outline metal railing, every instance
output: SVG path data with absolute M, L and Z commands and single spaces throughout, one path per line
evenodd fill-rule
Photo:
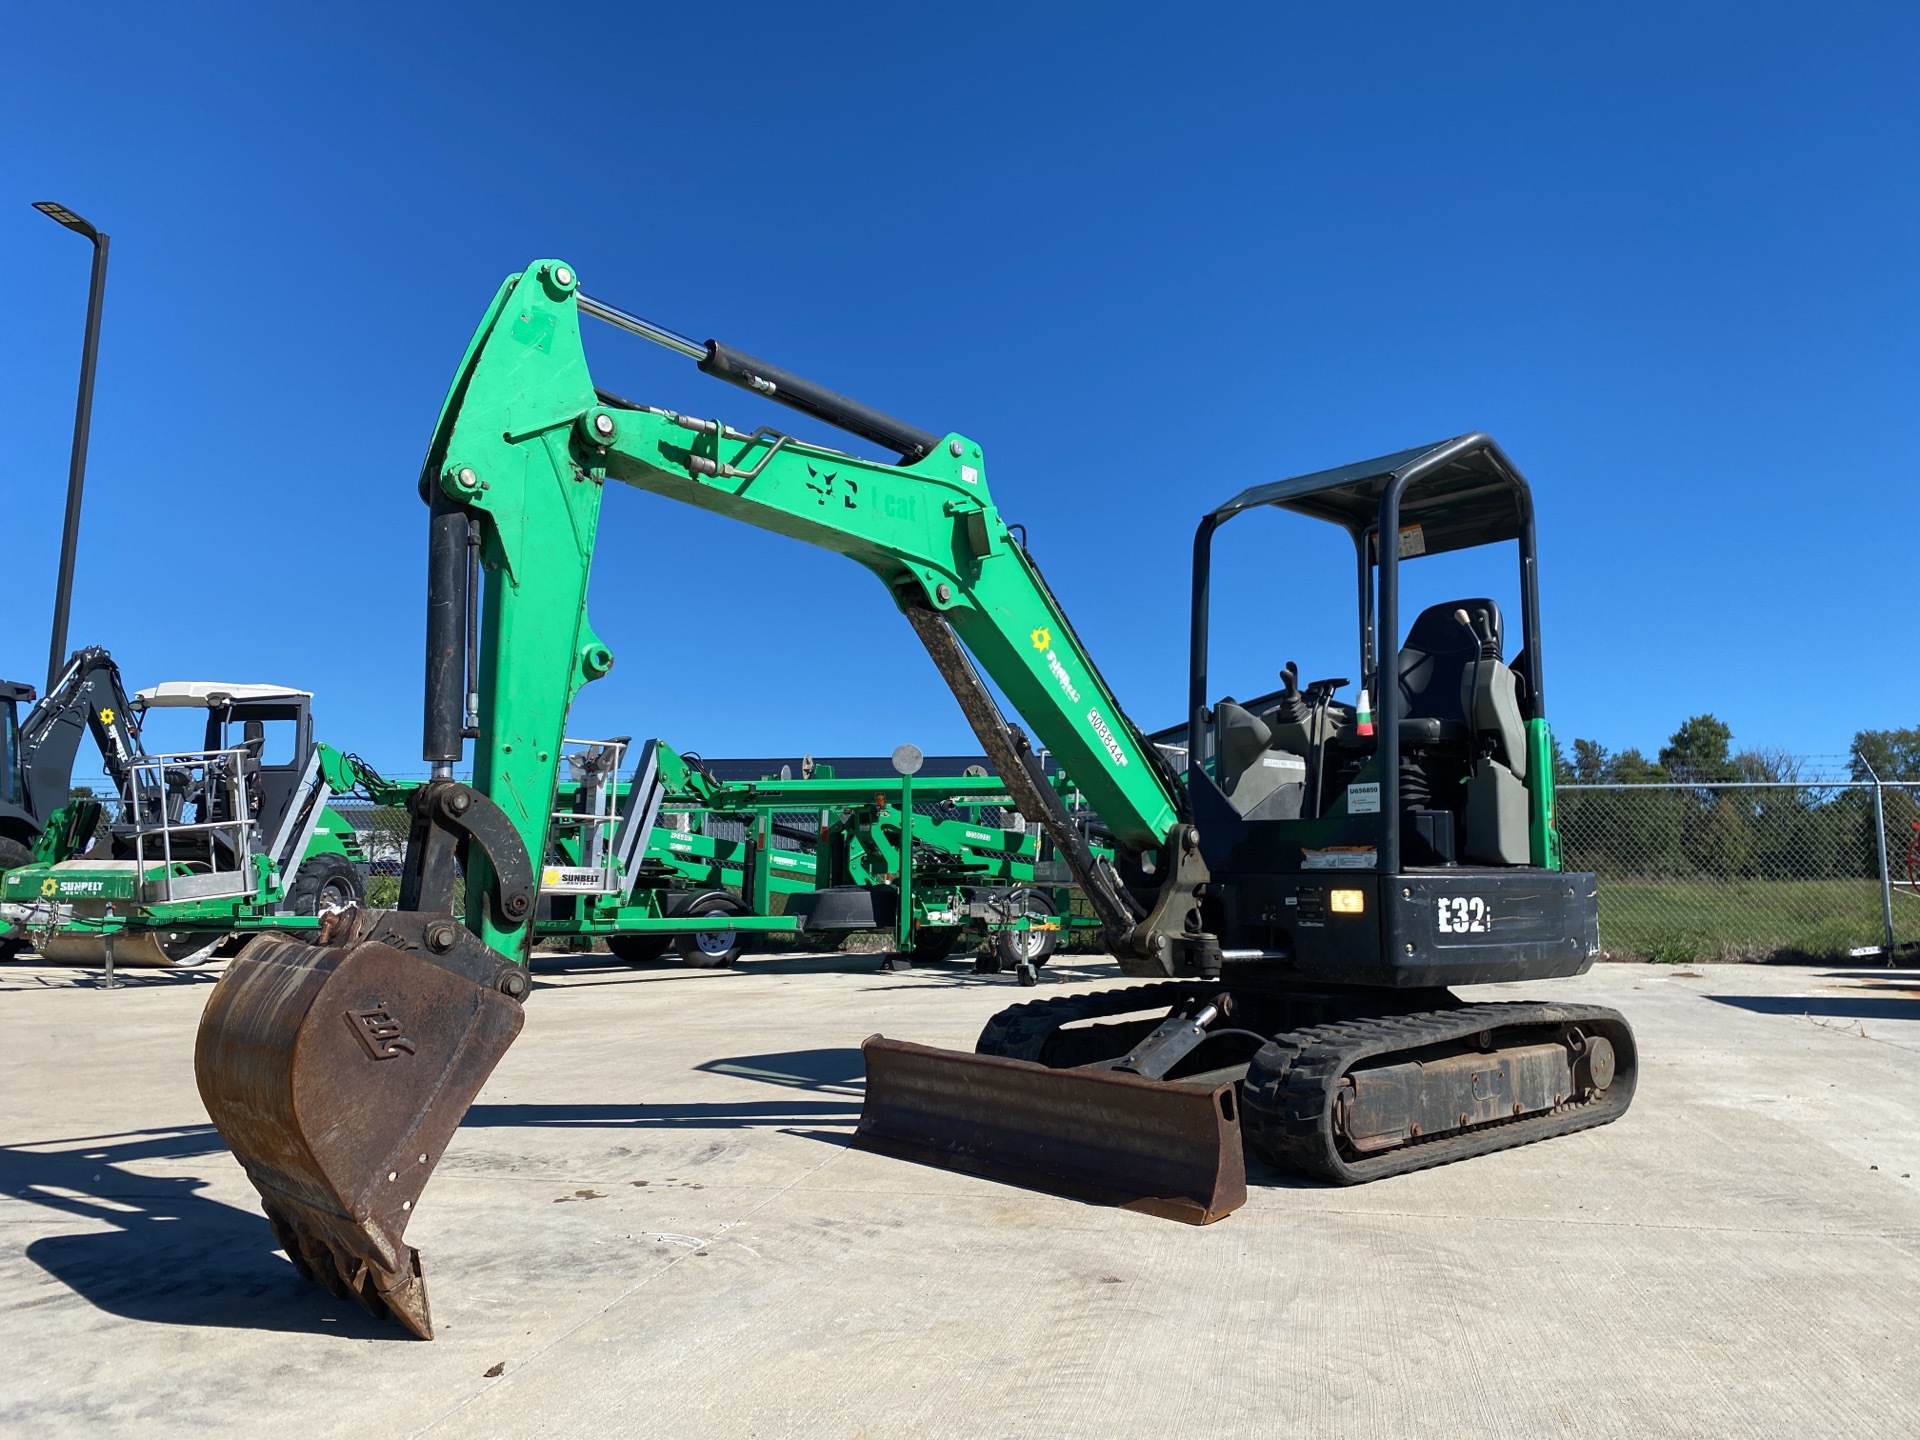
M 568 738 L 562 741 L 561 779 L 571 779 L 576 786 L 572 808 L 551 810 L 550 819 L 555 840 L 570 834 L 578 836 L 579 865 L 568 867 L 549 865 L 543 866 L 541 890 L 551 893 L 584 894 L 614 894 L 624 889 L 612 837 L 620 818 L 619 784 L 628 740 L 584 740 Z
M 250 894 L 257 888 L 252 841 L 254 818 L 243 766 L 249 752 L 237 747 L 223 750 L 146 756 L 129 761 L 129 782 L 122 806 L 122 821 L 130 827 L 140 897 L 148 903 Z M 156 880 L 149 875 L 149 865 L 159 862 L 162 872 Z
M 1920 825 L 1920 782 L 1855 781 L 1616 784 L 1563 783 L 1557 787 L 1556 816 L 1567 869 L 1594 871 L 1599 879 L 1601 943 L 1614 956 L 1674 961 L 1892 958 L 1920 947 L 1920 898 L 1906 870 L 1916 825 Z

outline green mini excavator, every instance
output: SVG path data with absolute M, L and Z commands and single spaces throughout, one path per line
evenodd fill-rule
M 419 480 L 430 510 L 425 752 L 437 775 L 408 798 L 412 821 L 399 908 L 329 917 L 318 947 L 261 937 L 240 954 L 208 999 L 195 1060 L 202 1095 L 297 1268 L 424 1336 L 432 1332 L 418 1255 L 402 1239 L 408 1217 L 473 1096 L 520 1029 L 537 887 L 569 702 L 613 660 L 585 617 L 588 571 L 605 483 L 612 479 L 846 555 L 874 573 L 928 650 L 1021 812 L 1045 829 L 1099 916 L 1109 950 L 1142 986 L 1020 1005 L 989 1018 L 973 1054 L 872 1037 L 857 1145 L 1203 1224 L 1245 1199 L 1244 1145 L 1271 1162 L 1337 1183 L 1363 1182 L 1608 1122 L 1627 1109 L 1637 1070 L 1633 1033 L 1614 1010 L 1548 1001 L 1464 1002 L 1448 986 L 1582 974 L 1598 953 L 1595 878 L 1560 868 L 1542 673 L 1533 515 L 1527 482 L 1491 438 L 1477 433 L 1290 480 L 1260 480 L 1202 518 L 1195 538 L 1185 778 L 1129 721 L 995 500 L 975 441 L 922 430 L 718 342 L 698 343 L 582 293 L 570 266 L 548 259 L 503 283 L 456 372 Z M 1338 701 L 1344 682 L 1294 683 L 1260 710 L 1209 697 L 1207 638 L 1211 539 L 1221 525 L 1268 506 L 1332 524 L 1356 557 L 1359 684 L 1374 706 Z M 594 386 L 579 334 L 583 314 L 668 347 L 713 376 L 836 427 L 893 456 L 884 461 L 630 401 Z M 1510 661 L 1499 606 L 1472 596 L 1423 611 L 1401 637 L 1399 567 L 1422 556 L 1507 542 L 1519 550 L 1520 650 Z M 1069 772 L 1113 839 L 1113 860 L 1094 853 L 1038 770 L 1036 740 Z M 476 741 L 472 784 L 451 778 L 467 737 Z M 989 674 L 1033 735 L 1004 715 L 978 671 Z M 486 575 L 477 597 L 463 561 L 471 540 Z M 462 630 L 470 602 L 479 614 L 477 645 Z

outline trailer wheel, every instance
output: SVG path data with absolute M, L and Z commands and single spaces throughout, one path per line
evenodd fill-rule
M 955 947 L 962 933 L 961 927 L 943 926 L 921 926 L 914 930 L 911 953 L 915 963 L 932 963 L 947 959 Z
M 361 904 L 365 902 L 365 885 L 357 867 L 342 855 L 324 853 L 309 857 L 300 867 L 283 903 L 284 912 L 302 915 L 311 915 Z
M 1022 963 L 1039 968 L 1058 949 L 1060 932 L 1056 930 L 1001 931 L 993 937 L 993 953 L 1003 971 L 1015 971 Z M 1020 897 L 1024 913 L 1034 919 L 1055 919 L 1057 913 L 1051 901 L 1042 893 L 1027 890 Z
M 30 848 L 18 840 L 5 836 L 0 836 L 0 873 L 32 863 L 33 854 Z M 0 961 L 11 960 L 27 948 L 28 941 L 23 932 L 12 935 L 0 935 Z
M 735 963 L 745 949 L 745 938 L 739 930 L 728 928 L 703 930 L 681 935 L 677 941 L 678 951 L 685 963 L 692 968 L 725 968 Z M 717 896 L 691 906 L 683 918 L 737 916 L 747 912 L 738 900 Z
M 605 936 L 609 952 L 622 962 L 632 965 L 642 965 L 658 960 L 668 948 L 675 937 L 665 934 L 634 933 Z

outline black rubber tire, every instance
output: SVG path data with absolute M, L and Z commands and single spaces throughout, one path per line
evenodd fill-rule
M 1037 968 L 1043 965 L 1058 950 L 1060 931 L 1029 931 L 1002 931 L 992 937 L 992 952 L 998 960 L 1002 971 L 1013 972 L 1024 961 Z M 1024 896 L 1024 913 L 1030 916 L 1058 918 L 1054 906 L 1046 896 L 1037 892 L 1026 892 Z
M 684 963 L 693 968 L 726 968 L 735 963 L 746 948 L 746 937 L 742 932 L 730 928 L 690 933 L 678 936 L 676 946 Z M 705 916 L 737 916 L 749 913 L 738 900 L 716 897 L 696 903 L 681 918 Z
M 667 934 L 635 934 L 605 936 L 609 952 L 621 962 L 632 965 L 643 965 L 659 960 L 676 938 Z
M 344 908 L 349 905 L 362 905 L 365 900 L 365 881 L 358 867 L 340 854 L 323 853 L 311 856 L 302 864 L 283 902 L 283 909 L 287 914 L 310 915 L 318 914 L 323 900 L 327 902 L 327 908 Z
M 939 962 L 948 958 L 959 941 L 962 931 L 960 927 L 944 926 L 921 926 L 914 930 L 911 953 L 914 964 Z
M 0 836 L 0 873 L 32 863 L 34 854 L 28 845 L 12 837 Z M 0 937 L 0 961 L 11 960 L 28 948 L 28 938 L 23 934 L 10 937 Z

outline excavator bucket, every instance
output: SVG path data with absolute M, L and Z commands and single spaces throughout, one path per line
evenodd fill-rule
M 202 1017 L 196 1049 L 196 1078 L 210 1117 L 261 1195 L 267 1218 L 292 1263 L 303 1275 L 428 1339 L 433 1329 L 418 1253 L 402 1241 L 406 1224 L 435 1166 L 474 1097 L 522 1027 L 522 1010 L 516 999 L 427 958 L 372 938 L 338 948 L 264 936 L 252 940 L 217 983 Z
M 1246 1179 L 1234 1084 L 1166 1082 L 1099 1068 L 1054 1069 L 1027 1061 L 933 1048 L 872 1036 L 863 1045 L 867 1088 L 854 1144 L 860 1148 L 1199 1225 L 1221 1219 L 1246 1201 Z

